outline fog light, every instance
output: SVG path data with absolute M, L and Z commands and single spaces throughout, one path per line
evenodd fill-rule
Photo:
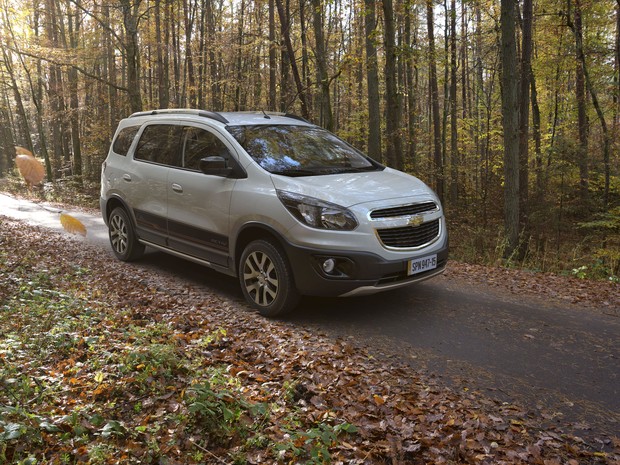
M 336 261 L 332 258 L 327 258 L 329 259 L 324 260 L 322 264 L 323 271 L 326 273 L 331 274 L 334 270 L 336 265 Z

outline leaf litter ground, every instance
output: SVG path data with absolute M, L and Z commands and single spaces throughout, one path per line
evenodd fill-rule
M 117 261 L 78 240 L 0 217 L 0 463 L 82 463 L 233 464 L 237 463 L 456 464 L 547 464 L 620 463 L 620 442 L 610 437 L 605 449 L 559 431 L 543 429 L 518 406 L 490 400 L 477 393 L 457 393 L 395 361 L 389 365 L 348 342 L 327 337 L 284 322 L 263 319 L 237 303 L 184 284 L 176 280 Z

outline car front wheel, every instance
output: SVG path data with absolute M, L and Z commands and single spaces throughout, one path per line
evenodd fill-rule
M 263 315 L 269 317 L 280 316 L 292 310 L 298 304 L 300 296 L 295 286 L 293 276 L 285 254 L 280 249 L 269 241 L 257 240 L 247 245 L 241 257 L 239 275 L 242 291 L 247 301 Z
M 138 259 L 143 253 L 145 248 L 144 245 L 139 242 L 132 223 L 125 209 L 118 207 L 111 212 L 108 222 L 109 228 L 109 238 L 114 253 L 117 258 L 123 261 L 130 261 Z

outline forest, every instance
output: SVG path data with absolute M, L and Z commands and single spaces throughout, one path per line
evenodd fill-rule
M 157 0 L 0 0 L 0 177 L 13 175 L 16 145 L 33 153 L 44 162 L 47 180 L 45 192 L 68 188 L 91 195 L 96 206 L 100 168 L 118 121 L 134 112 L 159 108 L 200 108 L 215 111 L 277 111 L 294 113 L 323 126 L 382 163 L 420 177 L 440 195 L 449 220 L 453 257 L 470 262 L 498 263 L 618 281 L 620 262 L 620 100 L 620 0 Z

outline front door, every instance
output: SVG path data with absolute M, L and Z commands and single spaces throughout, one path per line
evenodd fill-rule
M 170 170 L 168 181 L 168 224 L 169 246 L 176 250 L 222 266 L 229 266 L 229 214 L 231 196 L 236 180 L 205 174 L 199 170 L 200 159 L 211 156 L 220 156 L 232 162 L 232 147 L 214 130 L 201 127 L 186 126 L 183 130 L 182 141 L 182 157 L 180 167 Z

